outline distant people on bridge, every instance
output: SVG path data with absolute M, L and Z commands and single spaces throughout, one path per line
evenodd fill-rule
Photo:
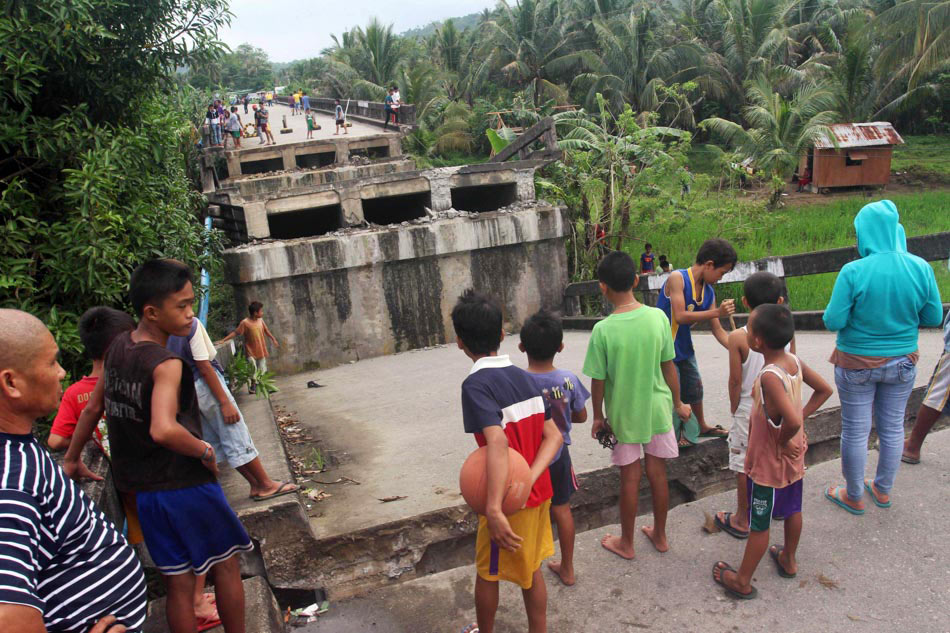
M 222 141 L 222 135 L 220 118 L 214 103 L 208 105 L 206 116 L 206 120 L 209 127 L 210 139 L 210 147 L 217 147 L 221 145 Z
M 298 115 L 301 111 L 301 94 L 298 90 L 292 94 L 292 109 L 293 107 L 292 115 Z
M 266 144 L 270 145 L 275 144 L 275 141 L 269 125 L 269 110 L 262 104 L 258 109 L 256 115 L 256 120 L 258 124 L 258 133 L 260 140 L 260 144 Z
M 640 274 L 644 275 L 653 274 L 655 271 L 655 255 L 652 251 L 652 244 L 646 242 L 644 251 L 640 257 Z
M 827 488 L 824 496 L 851 514 L 865 514 L 864 492 L 879 507 L 891 507 L 890 496 L 901 461 L 906 406 L 917 372 L 919 326 L 939 326 L 944 315 L 933 270 L 926 261 L 907 252 L 904 240 L 899 237 L 899 213 L 893 202 L 884 200 L 864 206 L 854 220 L 858 252 L 861 258 L 842 267 L 823 317 L 827 330 L 838 332 L 836 347 L 829 360 L 835 365 L 835 380 L 841 401 L 841 459 L 846 485 Z M 878 435 L 880 453 L 874 479 L 864 479 L 872 419 Z
M 335 118 L 336 130 L 334 135 L 338 135 L 341 127 L 343 128 L 344 134 L 348 134 L 348 132 L 346 124 L 345 113 L 339 99 L 335 100 Z
M 767 550 L 774 562 L 778 576 L 789 579 L 795 578 L 798 570 L 796 555 L 803 525 L 802 516 L 803 482 L 807 444 L 803 422 L 831 396 L 832 390 L 823 378 L 786 349 L 794 337 L 794 318 L 787 306 L 764 302 L 750 313 L 747 334 L 749 349 L 762 355 L 763 366 L 759 371 L 752 387 L 753 400 L 744 468 L 748 485 L 749 531 L 744 555 L 738 570 L 720 559 L 713 567 L 713 578 L 732 598 L 749 599 L 757 597 L 757 589 L 751 584 L 756 568 Z M 770 524 L 774 517 L 784 521 L 784 545 L 769 545 Z M 802 405 L 802 384 L 814 390 L 806 405 Z
M 401 97 L 398 86 L 394 85 L 392 86 L 393 93 L 393 104 L 392 108 L 393 116 L 393 122 L 398 131 L 399 127 L 399 112 L 401 104 Z
M 309 108 L 305 108 L 305 112 L 307 131 L 307 135 L 306 137 L 308 140 L 313 138 L 313 133 L 315 126 L 313 114 Z
M 302 107 L 305 111 L 311 108 L 310 99 L 306 91 L 301 91 L 301 99 Z
M 671 272 L 671 265 L 668 260 L 666 255 L 661 254 L 658 259 L 659 268 L 661 273 L 667 273 Z
M 244 113 L 248 115 L 248 109 L 250 101 L 250 97 L 249 93 L 244 95 L 243 100 Z
M 227 140 L 228 136 L 232 138 L 232 144 L 235 150 L 241 147 L 240 143 L 243 127 L 243 125 L 237 111 L 238 110 L 237 106 L 231 106 L 229 117 L 225 126 L 225 130 L 227 133 L 223 144 L 225 149 L 227 148 Z
M 393 112 L 394 97 L 393 96 L 393 89 L 391 88 L 387 91 L 387 95 L 384 100 L 384 114 L 385 118 L 384 125 L 384 130 L 388 129 L 388 127 L 391 121 L 395 123 Z

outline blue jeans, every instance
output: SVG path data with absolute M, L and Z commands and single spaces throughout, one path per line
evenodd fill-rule
M 222 132 L 220 124 L 216 124 L 212 123 L 210 127 L 211 133 L 211 142 L 214 146 L 222 143 Z
M 874 485 L 880 493 L 888 494 L 892 489 L 900 463 L 903 446 L 906 403 L 913 388 L 916 375 L 916 367 L 906 356 L 891 358 L 884 366 L 872 369 L 851 369 L 835 368 L 835 380 L 841 404 L 842 429 L 841 434 L 842 472 L 846 480 L 848 497 L 853 501 L 861 500 L 864 490 L 864 477 L 868 451 L 868 441 L 873 417 L 879 440 L 879 456 Z

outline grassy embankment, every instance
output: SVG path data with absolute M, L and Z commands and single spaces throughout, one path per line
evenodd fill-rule
M 754 231 L 750 237 L 740 240 L 726 233 L 722 237 L 734 240 L 741 260 L 750 260 L 773 255 L 785 255 L 855 245 L 853 218 L 859 209 L 873 199 L 891 198 L 898 207 L 907 236 L 913 236 L 950 230 L 950 191 L 928 191 L 914 194 L 881 195 L 870 199 L 860 196 L 842 198 L 813 205 L 804 205 L 781 210 L 763 219 L 764 226 Z M 652 239 L 656 252 L 667 254 L 674 267 L 684 267 L 693 261 L 696 249 L 707 238 L 716 233 L 716 220 L 706 216 L 667 237 Z M 825 308 L 837 273 L 787 279 L 792 309 L 801 310 L 819 310 Z M 932 262 L 943 301 L 950 301 L 950 275 L 946 261 Z M 739 284 L 729 284 L 720 290 L 718 295 L 738 297 L 742 293 Z
M 869 198 L 857 193 L 853 196 L 815 197 L 814 203 L 799 199 L 796 204 L 773 213 L 762 210 L 751 212 L 752 221 L 757 228 L 742 235 L 731 234 L 727 228 L 721 236 L 734 242 L 742 260 L 749 260 L 772 255 L 785 255 L 855 245 L 853 217 L 868 202 L 885 198 L 893 200 L 897 206 L 908 237 L 950 230 L 950 189 L 921 189 L 917 193 L 900 193 L 879 192 Z M 905 136 L 906 145 L 896 147 L 892 167 L 894 171 L 908 171 L 913 178 L 931 183 L 950 183 L 950 136 Z M 699 214 L 688 225 L 666 236 L 651 238 L 656 252 L 668 255 L 674 267 L 683 267 L 693 261 L 696 250 L 703 240 L 718 233 L 720 225 L 715 215 Z M 788 279 L 791 307 L 798 310 L 819 310 L 824 308 L 830 296 L 836 273 Z M 716 168 L 710 159 L 715 154 L 703 146 L 696 146 L 689 158 L 694 173 L 716 174 Z M 733 203 L 749 204 L 749 195 L 710 191 L 706 199 L 698 204 L 703 207 L 725 206 L 727 196 L 733 196 Z M 950 274 L 946 260 L 933 263 L 943 301 L 950 302 Z M 740 284 L 729 284 L 718 291 L 720 296 L 738 298 L 742 293 Z M 631 252 L 641 245 L 631 245 Z

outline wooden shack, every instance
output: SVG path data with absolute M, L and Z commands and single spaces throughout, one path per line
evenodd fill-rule
M 812 192 L 824 192 L 837 187 L 885 186 L 889 179 L 893 145 L 905 143 L 892 125 L 887 122 L 833 124 L 829 126 L 834 139 L 826 137 L 817 141 L 809 153 L 802 156 L 798 170 L 799 177 L 810 174 L 810 183 L 805 187 Z

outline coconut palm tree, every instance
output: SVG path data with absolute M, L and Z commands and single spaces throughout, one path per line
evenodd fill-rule
M 741 156 L 752 159 L 757 168 L 771 176 L 772 186 L 771 207 L 776 205 L 788 179 L 802 157 L 820 136 L 833 139 L 828 126 L 841 118 L 835 108 L 836 96 L 827 86 L 804 83 L 790 99 L 774 91 L 772 85 L 762 74 L 747 83 L 746 96 L 748 103 L 742 110 L 743 117 L 749 125 L 748 129 L 735 122 L 720 118 L 708 118 L 700 124 L 729 145 L 736 148 Z
M 592 22 L 600 55 L 592 59 L 591 71 L 578 75 L 572 84 L 585 91 L 584 104 L 588 110 L 595 110 L 596 94 L 603 94 L 614 111 L 619 113 L 627 103 L 637 112 L 654 112 L 663 108 L 668 110 L 665 118 L 685 127 L 693 127 L 692 108 L 679 103 L 672 103 L 663 95 L 663 89 L 670 84 L 686 81 L 700 74 L 705 52 L 699 43 L 692 40 L 674 41 L 664 36 L 664 26 L 658 14 L 647 7 L 624 15 L 607 18 L 595 18 Z
M 913 89 L 923 83 L 929 75 L 939 70 L 950 67 L 950 0 L 905 0 L 880 13 L 874 21 L 883 36 L 882 41 L 886 42 L 878 60 L 878 70 L 884 75 L 891 75 L 894 81 L 906 81 L 908 88 Z
M 515 85 L 530 91 L 536 106 L 546 98 L 554 98 L 563 102 L 567 97 L 567 93 L 561 83 L 567 79 L 570 71 L 593 56 L 590 50 L 576 50 L 574 45 L 577 38 L 574 25 L 563 18 L 561 4 L 556 0 L 519 0 L 513 8 L 506 0 L 501 0 L 498 7 L 498 15 L 484 23 L 485 32 L 492 42 L 492 59 L 495 66 Z

